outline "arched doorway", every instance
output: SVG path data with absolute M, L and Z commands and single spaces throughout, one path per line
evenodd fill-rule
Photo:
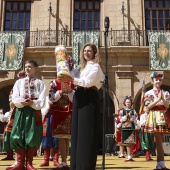
M 9 105 L 9 95 L 11 90 L 13 86 L 14 85 L 9 85 L 5 87 L 4 86 L 1 90 L 0 88 L 0 102 L 1 100 L 0 104 L 0 108 L 4 109 L 3 110 L 3 113 L 6 114 L 4 113 L 10 110 Z M 3 134 L 4 130 L 4 127 L 5 123 L 0 122 L 0 134 Z

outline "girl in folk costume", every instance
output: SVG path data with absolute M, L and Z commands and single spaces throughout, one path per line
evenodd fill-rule
M 44 151 L 44 162 L 40 165 L 41 167 L 45 166 L 49 166 L 50 156 L 52 155 L 50 154 L 52 151 L 53 158 L 52 156 L 53 164 L 54 166 L 58 166 L 59 164 L 58 160 L 59 158 L 59 152 L 58 143 L 58 139 L 52 136 L 52 127 L 53 115 L 51 113 L 47 113 L 47 114 L 44 120 L 43 133 L 42 147 Z M 48 97 L 49 108 L 52 103 L 50 101 Z
M 4 131 L 3 149 L 5 152 L 6 150 L 7 156 L 7 157 L 1 160 L 14 160 L 13 155 L 14 154 L 13 151 L 10 146 L 10 140 L 11 128 L 9 127 L 10 121 L 11 116 L 14 111 L 15 113 L 15 106 L 12 102 L 11 100 L 12 90 L 11 91 L 9 97 L 9 103 L 10 101 L 9 107 L 10 105 L 10 111 L 9 111 L 4 114 L 3 115 L 3 110 L 1 110 L 0 117 L 0 121 L 2 122 L 6 122 L 7 124 Z
M 55 79 L 52 83 L 50 90 L 49 98 L 52 103 L 53 101 L 53 103 L 50 109 L 49 113 L 53 115 L 52 126 L 52 133 L 53 137 L 57 137 L 59 142 L 59 149 L 61 154 L 62 162 L 57 168 L 59 168 L 68 167 L 66 159 L 68 154 L 69 144 L 69 139 L 71 136 L 71 124 L 72 104 L 72 93 L 74 93 L 72 89 L 73 89 L 73 84 L 70 82 L 66 82 L 62 83 Z
M 127 160 L 126 158 L 125 162 L 131 161 L 135 161 L 132 158 L 131 153 L 132 149 L 132 145 L 136 144 L 135 143 L 135 129 L 139 129 L 140 128 L 138 119 L 138 115 L 135 110 L 131 108 L 133 104 L 133 100 L 131 96 L 126 96 L 123 103 L 125 107 L 119 111 L 119 116 L 120 122 L 119 126 L 121 129 L 121 136 L 120 149 L 124 147 L 122 146 L 126 146 L 127 152 Z M 123 154 L 121 150 L 120 156 L 123 157 Z
M 116 143 L 119 147 L 119 154 L 118 158 L 125 158 L 124 153 L 124 147 L 125 146 L 121 145 L 121 133 L 122 135 L 121 130 L 122 122 L 120 121 L 120 117 L 121 116 L 115 118 L 116 135 Z M 118 111 L 118 115 L 122 112 L 123 108 L 120 108 Z
M 169 170 L 169 169 L 165 167 L 164 158 L 164 152 L 162 143 L 163 143 L 165 133 L 169 133 L 170 131 L 170 122 L 168 113 L 167 109 L 169 108 L 170 100 L 169 102 L 170 96 L 169 92 L 161 90 L 162 80 L 164 75 L 158 72 L 153 72 L 150 77 L 151 77 L 151 82 L 153 85 L 153 89 L 150 90 L 145 93 L 145 98 L 147 98 L 148 99 L 150 103 L 148 106 L 148 107 L 150 111 L 147 119 L 146 122 L 144 131 L 153 133 L 156 141 L 157 159 L 157 165 L 155 169 L 156 170 L 162 169 L 163 170 Z
M 143 107 L 144 112 L 140 117 L 140 126 L 141 124 L 140 137 L 141 149 L 145 151 L 146 159 L 146 161 L 154 160 L 151 157 L 151 152 L 155 150 L 155 146 L 153 133 L 150 133 L 144 132 L 144 130 L 147 118 L 148 118 L 149 111 L 148 104 L 149 104 L 146 100 L 145 102 L 144 109 Z
M 74 87 L 73 83 L 69 81 L 61 82 L 60 82 L 57 78 L 52 81 L 50 85 L 49 98 L 52 104 L 49 113 L 53 115 L 52 126 L 52 133 L 53 137 L 57 137 L 59 142 L 59 148 L 61 155 L 62 161 L 60 165 L 56 167 L 58 168 L 67 168 L 68 166 L 66 159 L 69 151 L 69 140 L 71 136 L 71 127 L 72 107 L 72 103 L 74 91 L 73 89 Z M 73 60 L 69 57 L 67 55 L 66 48 L 63 46 L 58 46 L 55 48 L 55 52 L 56 58 L 59 57 L 67 58 L 68 65 L 68 69 L 70 72 L 70 74 L 74 74 L 74 70 L 72 70 L 73 66 Z M 62 70 L 58 67 L 58 71 L 61 75 Z
M 13 126 L 10 139 L 11 141 L 11 148 L 16 150 L 17 156 L 17 165 L 9 169 L 12 170 L 23 170 L 25 165 L 26 170 L 35 170 L 35 169 L 32 164 L 34 153 L 35 150 L 38 149 L 42 140 L 42 119 L 41 110 L 43 107 L 45 102 L 46 92 L 46 88 L 44 82 L 43 82 L 35 77 L 35 73 L 37 69 L 38 65 L 36 61 L 32 60 L 25 62 L 25 71 L 27 75 L 25 78 L 17 80 L 13 88 L 12 101 L 15 105 L 17 109 L 16 108 L 16 112 Z M 26 163 L 25 160 L 25 156 L 26 158 Z

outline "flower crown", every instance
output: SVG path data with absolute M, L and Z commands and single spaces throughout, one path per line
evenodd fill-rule
M 133 100 L 132 96 L 125 96 L 124 100 L 123 98 L 123 103 L 125 107 L 125 103 L 128 98 L 131 102 L 131 105 L 135 104 L 134 103 L 134 98 Z
M 163 74 L 159 72 L 152 72 L 150 76 L 150 78 L 163 78 Z

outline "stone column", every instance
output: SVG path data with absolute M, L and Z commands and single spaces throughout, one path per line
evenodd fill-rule
M 134 95 L 133 88 L 133 78 L 134 72 L 132 71 L 116 71 L 116 80 L 117 78 L 116 83 L 117 93 L 117 97 L 119 101 L 119 107 L 124 107 L 123 102 L 124 97 L 128 95 L 129 96 L 135 97 L 132 95 Z

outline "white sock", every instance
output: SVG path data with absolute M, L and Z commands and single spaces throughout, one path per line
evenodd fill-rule
M 160 166 L 160 162 L 157 162 L 157 164 L 156 168 L 158 169 L 162 169 L 161 164 Z
M 127 158 L 128 160 L 132 159 L 132 156 L 128 155 Z
M 15 161 L 15 163 L 9 167 L 13 167 L 17 165 L 17 161 Z
M 165 168 L 165 164 L 164 161 L 160 161 L 159 163 L 161 163 L 159 165 L 163 168 Z
M 119 156 L 121 157 L 125 155 L 121 154 Z

